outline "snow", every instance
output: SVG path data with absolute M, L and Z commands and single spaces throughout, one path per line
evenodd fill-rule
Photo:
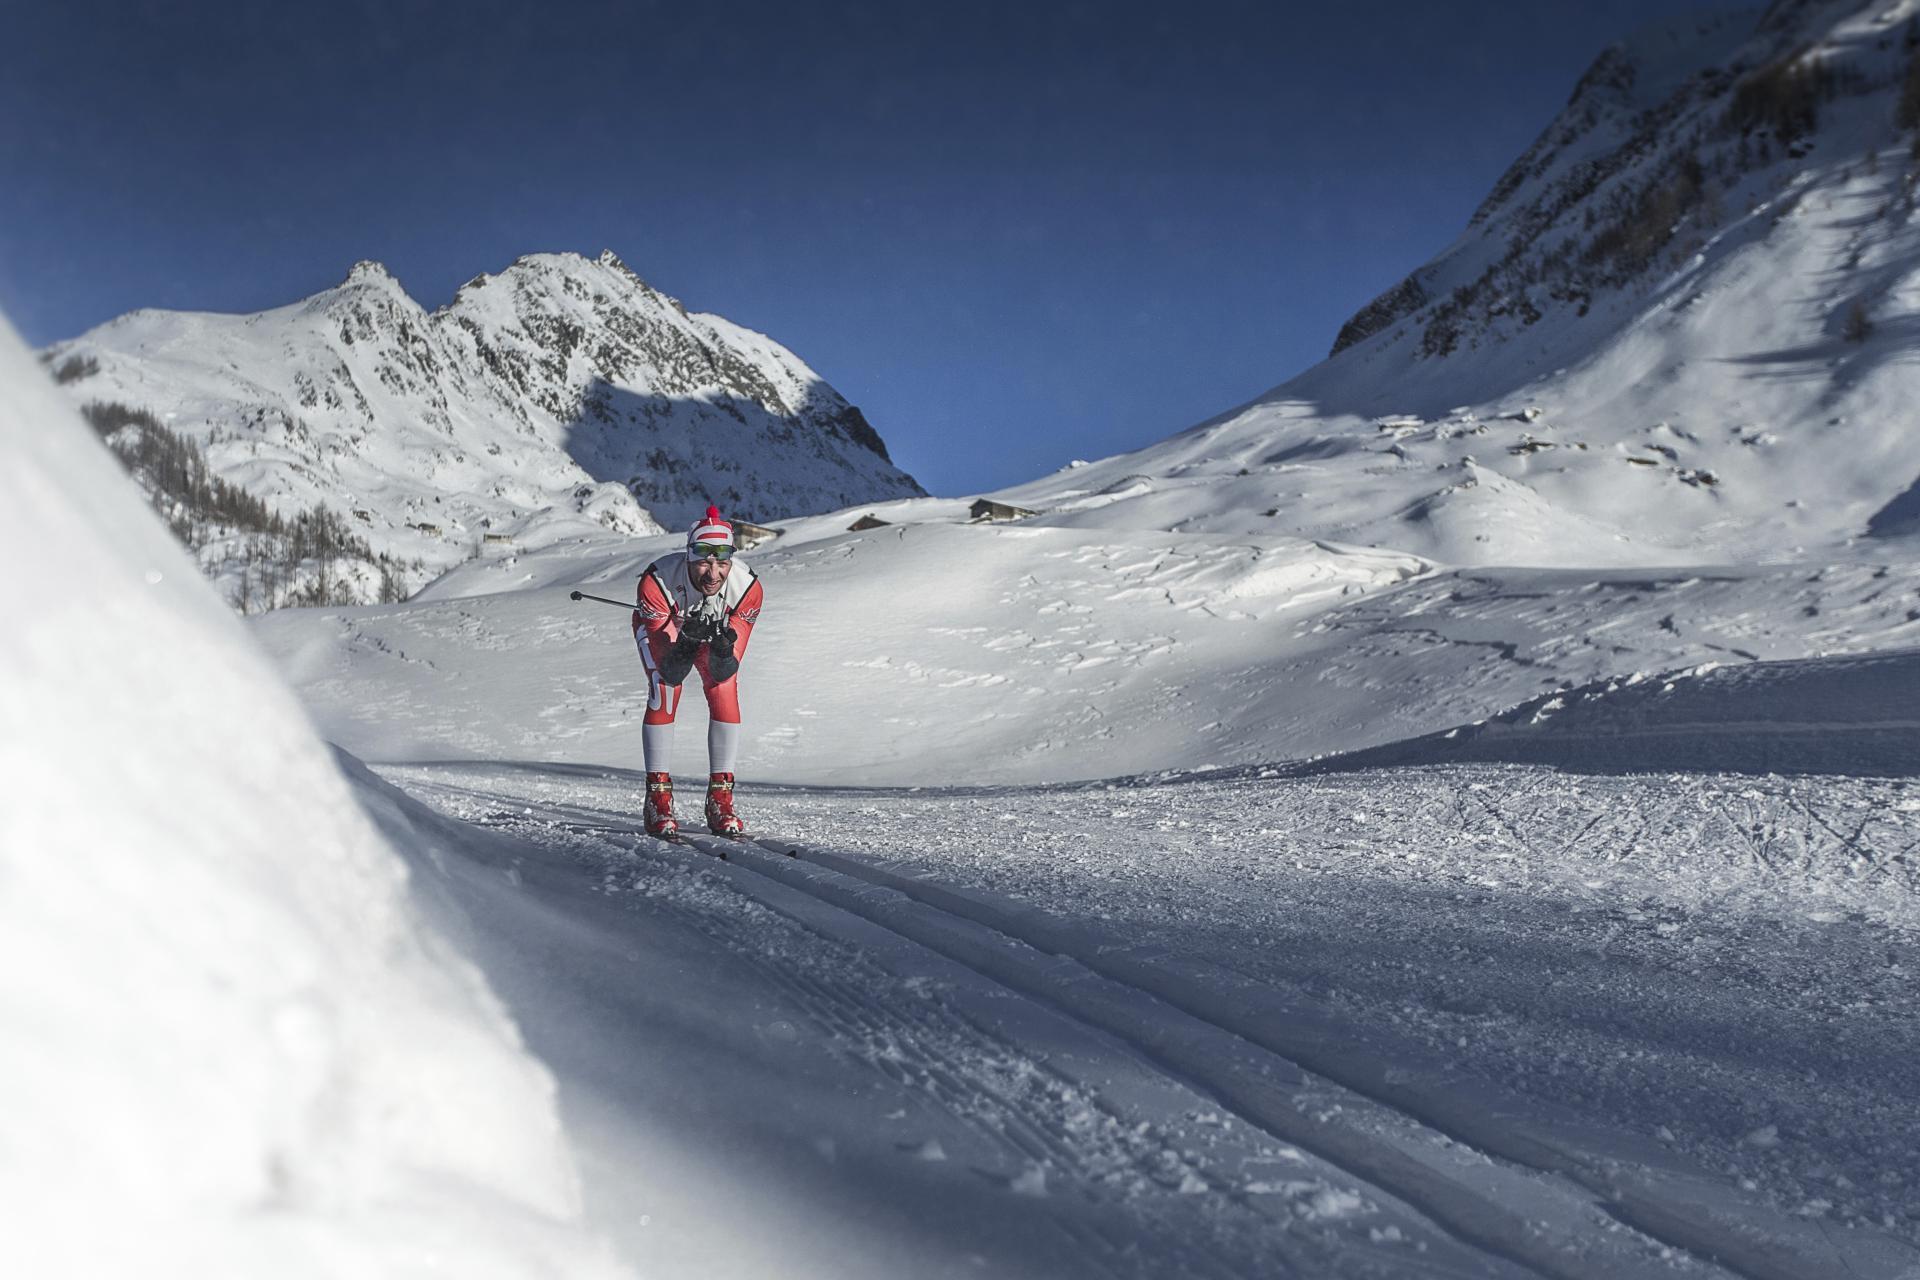
M 572 589 L 625 600 L 645 564 L 678 541 L 588 525 L 453 565 L 405 605 L 284 611 L 237 630 L 162 543 L 93 446 L 71 431 L 16 447 L 72 453 L 71 470 L 6 468 L 9 530 L 58 548 L 25 584 L 49 605 L 8 638 L 32 692 L 8 707 L 5 768 L 36 806 L 7 814 L 0 1008 L 49 1032 L 0 1060 L 0 1081 L 43 1126 L 0 1154 L 0 1194 L 74 1233 L 75 1144 L 128 1151 L 114 1203 L 164 1250 L 386 1272 L 400 1248 L 435 1248 L 447 1274 L 610 1268 L 670 1276 L 1172 1276 L 1904 1278 L 1920 1273 L 1913 974 L 1920 946 L 1920 605 L 1901 312 L 1916 239 L 1885 206 L 1906 146 L 1886 144 L 1884 29 L 1914 7 L 1807 5 L 1656 30 L 1606 58 L 1427 283 L 1469 282 L 1587 160 L 1650 172 L 1631 140 L 1649 112 L 1702 121 L 1724 106 L 1707 64 L 1808 46 L 1882 78 L 1829 103 L 1796 177 L 1762 166 L 1722 193 L 1725 220 L 1665 274 L 1526 322 L 1490 316 L 1451 358 L 1416 360 L 1417 325 L 1393 323 L 1259 400 L 1132 455 L 1075 464 L 1001 495 L 1035 516 L 976 523 L 964 499 L 898 498 L 788 519 L 750 556 L 768 600 L 743 669 L 740 803 L 756 837 L 655 842 L 639 831 L 644 687 L 623 609 L 567 598 Z M 681 316 L 794 394 L 769 341 L 711 317 Z M 1869 286 L 1880 327 L 1861 344 L 1836 338 L 1836 307 Z M 470 285 L 457 308 L 517 316 L 505 277 Z M 338 753 L 330 758 L 259 661 L 264 654 Z M 703 709 L 689 698 L 680 760 L 696 764 Z M 397 284 L 369 268 L 350 283 L 401 304 Z
M 1142 450 L 1060 471 L 994 496 L 1071 522 L 1095 496 L 1132 486 L 1100 507 L 1099 523 L 1199 533 L 1285 535 L 1396 549 L 1452 565 L 1651 565 L 1799 557 L 1809 547 L 1902 530 L 1919 476 L 1906 427 L 1920 383 L 1911 343 L 1920 222 L 1911 200 L 1916 165 L 1892 120 L 1909 53 L 1900 35 L 1912 5 L 1781 5 L 1757 31 L 1752 12 L 1653 30 L 1605 59 L 1458 241 L 1412 274 L 1429 301 L 1253 401 Z M 1705 165 L 1704 191 L 1663 258 L 1634 280 L 1554 295 L 1554 252 L 1577 264 L 1619 208 L 1683 154 Z M 1756 141 L 1723 122 L 1741 76 L 1796 48 L 1846 79 L 1819 107 L 1818 130 L 1788 151 L 1774 141 L 1767 161 L 1734 159 Z M 1423 331 L 1456 288 L 1469 289 L 1517 244 L 1527 255 L 1461 323 L 1452 355 L 1421 355 Z M 1875 325 L 1860 341 L 1847 340 L 1845 318 L 1857 302 Z
M 1449 568 L 1403 554 L 1291 538 L 1140 530 L 1117 504 L 1006 524 L 970 524 L 962 502 L 924 498 L 796 521 L 751 556 L 769 599 L 744 671 L 741 804 L 762 842 L 669 849 L 638 835 L 641 685 L 620 610 L 566 599 L 574 586 L 621 599 L 664 540 L 572 543 L 502 570 L 468 565 L 405 606 L 286 612 L 251 624 L 331 736 L 441 815 L 445 890 L 486 922 L 474 947 L 560 1079 L 562 1111 L 586 1144 L 590 1207 L 623 1254 L 684 1271 L 688 1249 L 784 1214 L 794 1274 L 1246 1274 L 1277 1266 L 1304 1274 L 1809 1275 L 1835 1268 L 1895 1277 L 1916 1258 L 1909 1074 L 1920 802 L 1916 567 L 1886 546 L 1824 548 L 1815 561 L 1635 568 Z M 625 1144 L 698 1114 L 707 1178 L 729 1196 L 638 1234 L 606 1205 L 680 1200 Z M 641 1050 L 633 1027 L 675 1025 L 674 1098 L 605 1086 Z M 597 1017 L 603 953 L 652 993 L 640 1014 Z M 859 534 L 845 527 L 868 509 L 891 523 Z M 863 1223 L 857 1245 L 824 1224 Z
M 1244 1273 L 1277 1255 L 1301 1273 L 1510 1274 L 1508 1256 L 1558 1275 L 1670 1274 L 1666 1251 L 1682 1251 L 1691 1274 L 1825 1274 L 1897 1275 L 1913 1260 L 1910 975 L 1916 933 L 1912 781 L 1695 775 L 1642 779 L 1480 766 L 985 791 L 755 787 L 752 814 L 774 837 L 716 860 L 647 842 L 631 825 L 639 774 L 605 767 L 482 763 L 386 767 L 388 778 L 485 832 L 447 836 L 483 867 L 452 870 L 498 907 L 489 969 L 540 966 L 527 1032 L 536 1048 L 557 1044 L 564 1104 L 583 1035 L 612 1042 L 588 1058 L 619 1062 L 634 1031 L 556 995 L 606 987 L 545 955 L 528 962 L 522 916 L 567 903 L 568 955 L 637 960 L 653 1028 L 723 1007 L 734 1030 L 716 1047 L 706 1017 L 672 1040 L 699 1059 L 672 1075 L 694 1093 L 715 1181 L 731 1190 L 699 1228 L 726 1237 L 763 1213 L 753 1196 L 806 1194 L 816 1229 L 795 1235 L 799 1256 L 833 1274 L 896 1275 L 903 1232 L 923 1274 L 946 1274 L 978 1251 L 997 1275 Z M 603 1138 L 588 1140 L 641 1204 L 660 1195 Z M 666 1128 L 689 1103 L 635 1094 L 628 1120 Z M 822 1240 L 826 1222 L 861 1221 L 877 1238 Z M 548 890 L 513 889 L 492 867 L 510 860 Z M 763 1069 L 782 1081 L 770 1098 L 740 1084 Z M 1766 1240 L 1771 1271 L 1739 1253 L 1741 1241 Z M 769 1148 L 805 1174 L 766 1174 Z M 1829 1204 L 1817 1225 L 1796 1214 L 1815 1197 Z M 1777 1148 L 1747 1140 L 1766 1124 L 1780 1135 Z M 1081 1242 L 1063 1255 L 1053 1229 Z
M 1883 545 L 1830 549 L 1814 562 L 1623 569 L 1446 569 L 1411 555 L 1275 536 L 1168 533 L 1135 529 L 1116 507 L 1112 527 L 1060 526 L 1045 516 L 1012 524 L 969 524 L 959 501 L 926 498 L 785 523 L 786 534 L 750 554 L 769 599 L 744 694 L 743 771 L 782 782 L 887 785 L 1039 783 L 1185 768 L 1235 767 L 1383 745 L 1484 719 L 1549 694 L 1716 661 L 1784 660 L 1920 646 L 1920 567 Z M 583 541 L 521 558 L 509 569 L 481 562 L 451 573 L 403 608 L 301 611 L 260 620 L 254 631 L 294 680 L 328 737 L 365 758 L 389 761 L 464 757 L 633 764 L 641 757 L 626 612 L 566 599 L 570 588 L 627 599 L 640 571 L 670 540 Z M 892 524 L 857 534 L 845 527 L 869 509 Z M 697 743 L 703 712 L 696 706 L 681 732 Z
M 466 284 L 447 306 L 429 313 L 379 263 L 361 262 L 338 286 L 282 308 L 240 316 L 146 310 L 123 316 L 45 352 L 49 365 L 94 362 L 64 389 L 76 405 L 100 400 L 148 410 L 203 446 L 214 473 L 247 489 L 283 515 L 323 502 L 374 548 L 410 565 L 408 588 L 478 554 L 501 558 L 593 533 L 639 534 L 683 527 L 713 498 L 744 518 L 921 492 L 918 486 L 848 425 L 858 412 L 790 350 L 716 316 L 690 315 L 608 253 L 593 261 L 573 254 L 533 254 Z M 210 577 L 233 578 L 235 548 L 217 543 L 204 556 Z
M 477 972 L 417 920 L 397 852 L 380 838 L 298 705 L 120 470 L 9 330 L 0 330 L 0 535 L 13 548 L 0 759 L 9 798 L 0 816 L 0 1083 L 10 1114 L 0 1159 L 9 1270 L 32 1275 L 619 1275 L 624 1271 L 580 1226 L 579 1178 L 557 1124 L 553 1085 Z
M 1913 770 L 1920 743 L 1920 650 L 1895 650 L 1850 657 L 1827 657 L 1726 667 L 1714 662 L 1655 681 L 1610 680 L 1525 703 L 1482 723 L 1355 754 L 1350 763 L 1422 763 L 1456 760 L 1542 761 L 1564 767 L 1610 772 L 1708 768 L 1811 773 L 1903 775 Z

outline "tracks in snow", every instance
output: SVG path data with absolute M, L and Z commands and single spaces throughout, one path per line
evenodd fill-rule
M 1124 1043 L 1159 1068 L 1210 1095 L 1266 1134 L 1309 1151 L 1414 1210 L 1484 1256 L 1493 1269 L 1575 1280 L 1603 1277 L 1720 1273 L 1756 1280 L 1796 1280 L 1818 1274 L 1900 1275 L 1911 1258 L 1852 1240 L 1845 1257 L 1817 1223 L 1783 1218 L 1628 1134 L 1573 1133 L 1542 1118 L 1538 1106 L 1507 1108 L 1490 1088 L 1411 1081 L 1355 1044 L 1352 1032 L 1220 967 L 1170 959 L 1092 936 L 1067 921 L 825 849 L 762 839 L 742 843 L 695 835 L 687 842 L 730 859 L 722 875 L 783 911 L 764 885 L 770 881 L 908 940 Z M 606 814 L 587 807 L 541 805 L 564 823 L 621 832 Z M 1035 1162 L 1071 1161 L 1047 1144 L 1044 1123 L 1030 1131 Z M 823 1020 L 858 1004 L 844 991 L 824 996 Z M 848 1026 L 851 1037 L 892 1035 L 890 1028 Z
M 893 931 L 1127 1043 L 1154 1063 L 1210 1094 L 1250 1124 L 1316 1155 L 1418 1211 L 1460 1241 L 1535 1274 L 1565 1280 L 1672 1275 L 1672 1241 L 1638 1239 L 1618 1210 L 1542 1158 L 1516 1162 L 1509 1151 L 1482 1153 L 1410 1108 L 1355 1091 L 1341 1077 L 1338 1044 L 1322 1042 L 1323 1053 L 1300 1054 L 1299 1027 L 1275 1019 L 1254 990 L 1208 991 L 1222 979 L 1217 971 L 1186 974 L 1113 951 L 1086 949 L 1047 918 L 899 875 L 816 847 L 795 851 L 778 841 L 722 842 L 695 835 L 693 843 L 728 844 L 734 865 L 793 886 Z M 1739 1270 L 1763 1280 L 1787 1280 L 1787 1270 Z
M 1065 922 L 827 850 L 768 839 L 732 843 L 695 835 L 694 844 L 726 845 L 736 866 L 805 890 L 1112 1035 L 1217 1098 L 1247 1121 L 1328 1161 L 1422 1212 L 1460 1240 L 1543 1275 L 1567 1280 L 1671 1273 L 1673 1253 L 1685 1253 L 1752 1280 L 1800 1280 L 1817 1274 L 1901 1275 L 1912 1261 L 1901 1249 L 1861 1242 L 1844 1257 L 1819 1223 L 1783 1218 L 1631 1135 L 1570 1134 L 1504 1106 L 1495 1087 L 1453 1088 L 1404 1080 L 1389 1065 L 1358 1053 L 1347 1031 L 1211 966 L 1184 964 L 1091 941 Z
M 1233 1280 L 1251 1274 L 1377 1277 L 1427 1274 L 1456 1278 L 1510 1275 L 1460 1263 L 1460 1251 L 1435 1231 L 1431 1255 L 1418 1236 L 1388 1234 L 1357 1250 L 1338 1228 L 1277 1237 L 1274 1227 L 1329 1201 L 1369 1224 L 1426 1229 L 1404 1209 L 1367 1214 L 1344 1176 L 1292 1151 L 1275 1151 L 1250 1129 L 1215 1145 L 1215 1131 L 1190 1132 L 1193 1106 L 1206 1100 L 1133 1059 L 1117 1059 L 1105 1037 L 1025 1000 L 1007 1000 L 998 985 L 824 899 L 732 868 L 694 848 L 658 842 L 607 814 L 565 804 L 469 805 L 481 793 L 435 784 L 418 791 L 470 811 L 465 820 L 574 854 L 591 851 L 603 893 L 640 892 L 750 969 L 752 987 L 775 997 L 794 1017 L 773 1025 L 781 1054 L 814 1036 L 834 1055 L 883 1079 L 908 1108 L 885 1117 L 903 1126 L 886 1145 L 897 1160 L 945 1168 L 1018 1201 L 1002 1219 L 982 1215 L 974 1230 L 996 1237 L 1040 1217 L 1065 1253 L 1052 1259 L 1022 1256 L 1010 1276 L 1188 1277 L 1192 1280 Z M 1264 1165 L 1287 1166 L 1288 1176 L 1255 1195 L 1235 1189 L 1248 1154 Z M 952 997 L 955 977 L 989 999 Z M 700 837 L 738 857 L 744 847 Z

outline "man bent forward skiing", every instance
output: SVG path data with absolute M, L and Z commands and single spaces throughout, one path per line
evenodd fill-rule
M 762 588 L 751 570 L 737 558 L 734 527 L 711 505 L 688 533 L 686 551 L 666 554 L 652 563 L 639 580 L 633 626 L 637 646 L 648 675 L 648 709 L 642 726 L 647 788 L 645 827 L 650 834 L 669 837 L 679 830 L 672 808 L 671 755 L 673 724 L 685 678 L 698 671 L 709 707 L 708 751 L 710 776 L 704 813 L 711 832 L 729 837 L 745 834 L 745 823 L 733 810 L 734 771 L 741 720 L 737 688 L 738 667 L 761 609 Z

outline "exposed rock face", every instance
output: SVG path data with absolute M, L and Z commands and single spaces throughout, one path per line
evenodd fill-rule
M 1338 333 L 1330 354 L 1336 354 L 1384 329 L 1427 302 L 1428 296 L 1416 273 L 1380 295 L 1344 323 Z
M 340 285 L 291 306 L 244 317 L 140 310 L 43 353 L 77 402 L 112 401 L 151 411 L 203 446 L 216 474 L 290 510 L 322 502 L 346 516 L 374 548 L 420 564 L 421 582 L 486 545 L 523 547 L 599 527 L 642 534 L 685 524 L 711 500 L 735 515 L 762 521 L 923 492 L 891 462 L 881 439 L 856 408 L 779 343 L 715 316 L 695 314 L 652 288 L 609 251 L 593 261 L 573 254 L 533 255 L 465 284 L 445 308 L 426 312 L 379 263 L 359 262 Z
M 1821 34 L 1818 9 L 1830 18 L 1835 6 L 1777 4 L 1757 21 L 1753 11 L 1706 15 L 1668 24 L 1603 51 L 1578 82 L 1565 108 L 1495 184 L 1458 242 L 1351 318 L 1336 337 L 1333 354 L 1406 320 L 1422 357 L 1445 357 L 1488 336 L 1496 339 L 1559 309 L 1585 314 L 1597 295 L 1631 283 L 1697 247 L 1728 213 L 1719 195 L 1782 156 L 1795 140 L 1791 123 L 1768 107 L 1782 97 L 1815 100 L 1868 89 L 1865 79 L 1841 76 L 1804 42 Z

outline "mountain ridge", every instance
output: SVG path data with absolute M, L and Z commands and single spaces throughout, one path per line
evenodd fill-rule
M 73 400 L 147 411 L 203 450 L 210 471 L 288 513 L 323 505 L 334 508 L 375 551 L 412 565 L 411 589 L 476 553 L 504 554 L 598 531 L 641 536 L 684 523 L 713 501 L 737 517 L 763 521 L 924 492 L 890 461 L 884 441 L 860 412 L 785 346 L 722 317 L 689 311 L 606 250 L 595 260 L 571 253 L 522 255 L 502 271 L 474 276 L 444 305 L 429 312 L 382 263 L 362 259 L 336 285 L 293 303 L 244 316 L 148 309 L 128 313 L 41 353 Z M 202 552 L 203 565 L 234 594 L 249 598 L 235 541 L 215 539 Z M 369 573 L 335 572 L 344 601 L 373 599 Z
M 1828 0 L 1672 24 L 1602 54 L 1540 137 L 1509 168 L 1457 238 L 1346 322 L 1329 357 L 1256 398 L 1148 447 L 1000 491 L 1005 499 L 1070 524 L 1099 502 L 1103 520 L 1191 532 L 1280 534 L 1392 549 L 1451 564 L 1622 565 L 1790 558 L 1808 547 L 1909 530 L 1900 495 L 1913 491 L 1920 465 L 1907 440 L 1907 407 L 1920 397 L 1920 211 L 1920 4 Z M 1102 494 L 1131 476 L 1137 492 L 1115 504 Z

